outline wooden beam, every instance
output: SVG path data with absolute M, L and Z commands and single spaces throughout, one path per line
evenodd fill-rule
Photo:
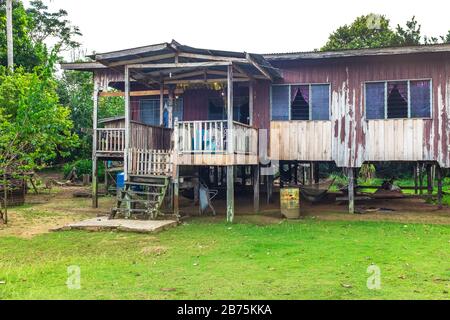
M 159 96 L 161 91 L 159 90 L 144 90 L 142 91 L 134 91 L 130 92 L 130 96 L 132 97 L 149 96 Z M 121 91 L 116 91 L 118 92 L 103 92 L 99 93 L 100 97 L 124 97 L 125 93 Z M 176 89 L 174 94 L 183 94 L 185 90 L 181 89 Z M 168 95 L 169 91 L 164 89 L 163 93 L 164 95 Z
M 244 75 L 249 78 L 249 79 L 254 80 L 254 76 L 248 72 L 247 72 L 243 69 L 237 64 L 233 64 L 233 67 L 240 73 Z
M 128 153 L 130 145 L 130 131 L 131 126 L 130 123 L 131 119 L 130 112 L 130 83 L 129 70 L 128 66 L 125 66 L 124 77 L 125 77 L 124 81 L 125 89 L 125 140 L 124 163 L 124 177 L 126 182 L 128 179 Z
M 116 62 L 108 64 L 108 66 L 112 67 L 132 64 L 144 63 L 154 61 L 172 58 L 175 57 L 175 53 L 171 53 L 169 54 L 165 54 L 153 56 L 146 57 L 142 57 L 134 59 L 121 61 Z
M 230 57 L 218 56 L 210 55 L 198 54 L 181 52 L 180 51 L 179 56 L 182 57 L 194 59 L 210 60 L 215 61 L 220 61 L 237 62 L 247 64 L 250 62 L 243 58 Z
M 258 213 L 260 210 L 260 169 L 259 165 L 255 165 L 257 166 L 253 166 L 253 180 L 254 202 L 254 213 Z
M 233 69 L 232 65 L 228 65 L 227 72 L 228 70 L 227 81 L 227 126 L 228 130 L 227 135 L 227 155 L 234 155 L 234 141 L 233 118 Z M 228 166 L 227 169 L 227 221 L 231 223 L 234 219 L 234 166 Z
M 179 68 L 200 68 L 204 67 L 223 66 L 228 66 L 232 64 L 231 62 L 198 62 L 194 63 L 173 63 L 151 64 L 132 64 L 128 66 L 132 69 L 158 69 Z
M 257 69 L 268 79 L 272 81 L 273 81 L 273 77 L 265 70 L 252 58 L 250 54 L 246 53 L 246 59 Z
M 354 187 L 355 185 L 354 172 L 353 168 L 347 168 L 348 182 L 349 180 L 348 192 L 349 212 L 350 214 L 354 214 L 355 212 L 354 202 L 355 198 L 355 192 L 354 194 L 355 189 Z
M 97 139 L 98 117 L 98 113 L 99 91 L 99 85 L 97 81 L 94 82 L 93 105 L 93 131 L 92 154 L 92 208 L 98 208 L 98 178 L 97 151 L 97 145 L 98 137 Z
M 234 166 L 230 165 L 232 166 L 227 166 L 227 222 L 232 223 L 234 220 Z
M 223 78 L 213 78 L 209 79 L 193 79 L 189 80 L 187 79 L 183 80 L 179 80 L 165 81 L 165 84 L 184 84 L 203 83 L 226 83 L 227 81 L 227 79 Z M 234 82 L 244 82 L 248 81 L 248 79 L 238 78 L 236 79 L 235 77 Z
M 438 182 L 438 196 L 437 201 L 438 199 L 438 205 L 439 209 L 442 209 L 443 206 L 442 201 L 443 190 L 442 179 L 442 169 L 438 164 L 436 167 L 436 174 Z
M 253 115 L 254 111 L 254 83 L 255 82 L 251 81 L 249 83 L 249 122 L 250 126 L 253 126 L 254 124 L 254 119 Z
M 162 126 L 164 125 L 163 121 L 164 107 L 164 81 L 161 81 L 160 94 L 160 126 Z

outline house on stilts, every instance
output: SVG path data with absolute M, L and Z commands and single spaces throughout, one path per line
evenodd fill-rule
M 322 52 L 259 54 L 196 48 L 173 42 L 92 55 L 92 62 L 63 64 L 62 69 L 92 72 L 94 77 L 93 150 L 93 205 L 97 206 L 98 181 L 97 172 L 98 161 L 123 161 L 126 186 L 119 197 L 116 211 L 127 216 L 144 212 L 155 218 L 163 202 L 167 200 L 175 215 L 179 213 L 179 182 L 185 182 L 202 170 L 226 188 L 227 206 L 227 220 L 232 222 L 234 215 L 234 187 L 238 171 L 251 182 L 254 192 L 254 210 L 259 211 L 260 186 L 264 185 L 270 198 L 275 169 L 307 164 L 310 177 L 317 180 L 319 163 L 332 162 L 345 169 L 349 179 L 349 211 L 354 212 L 355 171 L 365 163 L 388 162 L 412 162 L 428 168 L 436 167 L 439 191 L 442 196 L 442 168 L 449 168 L 450 44 Z M 124 96 L 124 118 L 98 119 L 98 102 L 100 97 Z M 141 202 L 145 205 L 136 210 L 133 202 Z

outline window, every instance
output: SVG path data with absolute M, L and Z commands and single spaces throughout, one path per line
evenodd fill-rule
M 373 82 L 365 84 L 366 104 L 366 119 L 390 119 L 413 118 L 424 118 L 431 117 L 431 80 L 409 80 L 407 81 Z
M 330 106 L 330 84 L 309 84 L 307 85 L 276 85 L 272 86 L 271 101 L 271 120 L 329 120 Z
M 249 96 L 238 96 L 233 98 L 233 120 L 241 123 L 248 124 L 249 122 Z M 227 120 L 227 112 L 224 99 L 222 98 L 210 98 L 208 101 L 208 120 Z
M 140 112 L 140 121 L 145 124 L 157 126 L 161 125 L 160 124 L 160 99 L 144 99 L 140 100 L 140 104 L 139 108 Z M 178 122 L 183 120 L 183 99 L 179 98 L 180 99 L 175 99 L 174 106 L 172 112 L 172 121 L 175 121 L 175 118 L 178 118 Z M 164 107 L 168 106 L 168 98 L 164 98 Z M 165 111 L 165 117 L 169 116 Z M 167 126 L 167 123 L 164 124 Z

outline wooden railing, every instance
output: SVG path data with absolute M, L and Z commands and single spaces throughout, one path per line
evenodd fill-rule
M 166 128 L 159 126 L 155 126 L 144 124 L 137 122 L 132 121 L 130 129 L 131 131 L 131 136 L 130 147 L 139 149 L 156 150 L 168 150 L 172 149 L 171 142 L 173 129 Z
M 183 153 L 227 153 L 228 129 L 227 121 L 183 121 L 178 123 L 178 152 Z M 258 136 L 257 129 L 247 125 L 237 122 L 233 122 L 234 148 L 234 152 L 240 154 L 257 154 L 257 142 Z
M 171 175 L 173 162 L 172 159 L 172 152 L 167 150 L 155 150 L 141 149 L 131 148 L 128 152 L 128 164 L 127 168 L 130 175 L 147 176 L 167 176 Z
M 173 129 L 165 128 L 158 126 L 153 126 L 131 121 L 130 129 L 131 133 L 130 142 L 130 147 L 139 149 L 156 150 L 168 150 L 172 148 L 171 143 Z M 97 152 L 106 153 L 122 153 L 125 148 L 125 128 L 99 128 L 97 131 Z
M 121 128 L 102 128 L 97 130 L 97 151 L 99 152 L 116 153 L 120 153 L 124 151 L 125 145 L 125 129 Z
M 235 153 L 240 154 L 247 154 L 256 155 L 258 151 L 258 130 L 248 125 L 237 122 L 233 122 L 234 128 L 233 136 L 234 134 L 234 149 Z

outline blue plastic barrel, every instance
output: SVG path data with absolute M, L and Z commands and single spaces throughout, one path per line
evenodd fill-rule
M 116 179 L 116 187 L 119 189 L 123 189 L 125 185 L 125 179 L 124 172 L 121 172 L 117 174 Z

